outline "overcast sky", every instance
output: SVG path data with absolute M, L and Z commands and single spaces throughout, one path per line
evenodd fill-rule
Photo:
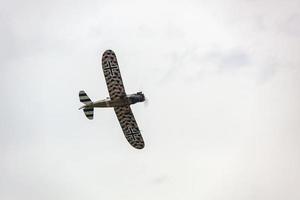
M 169 0 L 134 1 L 94 0 L 81 1 L 61 0 L 44 1 L 32 0 L 0 0 L 0 77 L 1 101 L 0 124 L 0 200 L 97 200 L 101 199 L 144 200 L 183 200 L 254 200 L 300 200 L 300 87 L 300 0 L 294 0 L 201 0 Z M 113 49 L 117 55 L 127 94 L 142 90 L 149 99 L 148 107 L 138 103 L 132 107 L 146 144 L 144 150 L 136 150 L 127 143 L 112 109 L 95 109 L 94 120 L 89 121 L 79 109 L 78 91 L 84 89 L 92 100 L 99 100 L 108 96 L 100 61 L 102 53 L 107 49 Z

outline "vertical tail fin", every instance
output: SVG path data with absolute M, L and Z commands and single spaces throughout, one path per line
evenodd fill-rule
M 95 108 L 91 107 L 92 102 L 90 98 L 89 98 L 85 92 L 86 91 L 81 91 L 80 90 L 79 95 L 80 102 L 84 103 L 85 105 L 79 109 L 83 108 L 83 110 L 87 118 L 91 120 L 93 119 L 94 111 L 94 109 Z

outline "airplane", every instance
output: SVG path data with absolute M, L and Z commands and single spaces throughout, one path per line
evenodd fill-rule
M 142 92 L 138 92 L 134 94 L 126 94 L 121 75 L 119 67 L 115 53 L 111 50 L 106 50 L 102 56 L 102 66 L 109 94 L 110 95 L 106 99 L 93 102 L 82 89 L 79 93 L 79 99 L 84 105 L 78 109 L 83 109 L 85 115 L 88 119 L 92 120 L 94 115 L 94 108 L 109 107 L 114 108 L 117 118 L 125 136 L 130 145 L 137 149 L 144 149 L 145 144 L 137 123 L 130 107 L 130 105 L 140 102 L 145 102 L 145 97 Z

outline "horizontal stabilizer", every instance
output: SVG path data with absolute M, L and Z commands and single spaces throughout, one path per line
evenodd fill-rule
M 92 103 L 91 99 L 89 98 L 85 92 L 85 90 L 84 92 L 83 90 L 79 92 L 79 96 L 80 102 L 85 103 L 83 104 L 88 104 Z
M 86 107 L 88 108 L 84 108 L 83 110 L 87 118 L 91 120 L 93 119 L 94 112 L 94 108 L 90 107 Z

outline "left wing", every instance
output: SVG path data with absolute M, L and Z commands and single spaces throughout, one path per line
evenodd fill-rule
M 125 106 L 121 107 L 115 107 L 114 109 L 122 129 L 125 136 L 128 142 L 135 148 L 140 149 L 144 148 L 145 144 L 144 143 L 143 138 L 138 127 L 137 123 L 131 110 L 130 106 Z
M 102 66 L 107 86 L 111 100 L 116 99 L 126 96 L 125 88 L 124 88 L 120 71 L 115 53 L 111 50 L 107 50 L 103 53 L 102 60 Z

